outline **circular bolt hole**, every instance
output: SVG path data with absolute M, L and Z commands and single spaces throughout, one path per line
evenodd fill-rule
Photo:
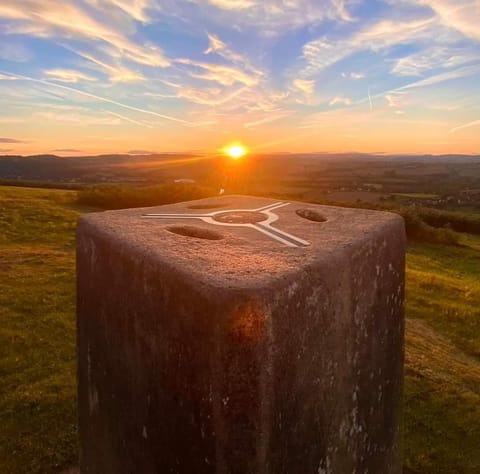
M 261 222 L 267 220 L 268 216 L 262 213 L 258 212 L 246 211 L 241 211 L 231 212 L 226 211 L 226 212 L 221 214 L 217 214 L 213 219 L 218 222 L 236 224 L 241 224 L 254 223 Z
M 210 204 L 206 203 L 207 204 L 201 204 L 188 206 L 187 208 L 190 209 L 214 209 L 226 207 L 229 205 L 227 204 L 213 204 L 215 203 Z
M 296 214 L 301 217 L 308 220 L 316 222 L 326 222 L 327 220 L 323 215 L 316 210 L 305 208 L 307 209 L 300 209 L 296 211 Z
M 210 240 L 219 240 L 223 239 L 223 236 L 217 232 L 210 230 L 198 227 L 184 225 L 186 226 L 170 226 L 165 229 L 172 233 L 188 237 Z

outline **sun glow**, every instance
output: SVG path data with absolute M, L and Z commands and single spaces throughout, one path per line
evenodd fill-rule
M 237 160 L 241 158 L 246 154 L 248 150 L 242 144 L 236 143 L 235 144 L 231 144 L 226 146 L 223 150 L 224 153 L 234 160 Z

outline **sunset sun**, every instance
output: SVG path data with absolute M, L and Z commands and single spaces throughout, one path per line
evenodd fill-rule
M 223 150 L 226 155 L 228 156 L 232 159 L 237 160 L 243 157 L 247 153 L 247 149 L 241 144 L 236 143 L 236 144 L 227 145 Z

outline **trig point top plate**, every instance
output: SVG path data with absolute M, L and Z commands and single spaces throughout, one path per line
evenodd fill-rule
M 245 196 L 231 195 L 148 208 L 141 208 L 90 214 L 84 217 L 80 226 L 110 240 L 112 244 L 129 247 L 141 258 L 149 258 L 208 281 L 216 286 L 227 280 L 233 284 L 259 284 L 261 280 L 292 272 L 306 266 L 353 248 L 368 240 L 380 240 L 383 232 L 396 232 L 403 235 L 403 221 L 399 216 L 385 212 L 324 206 L 285 200 L 279 200 Z

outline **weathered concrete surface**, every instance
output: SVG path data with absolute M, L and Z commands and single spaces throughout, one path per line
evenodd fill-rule
M 81 220 L 78 232 L 78 332 L 81 473 L 107 474 L 136 473 L 340 474 L 361 473 L 395 474 L 401 472 L 400 431 L 403 348 L 403 297 L 405 238 L 402 218 L 388 213 L 291 203 L 274 211 L 280 219 L 271 226 L 308 241 L 311 245 L 290 247 L 254 229 L 216 225 L 196 219 L 142 219 L 144 213 L 204 213 L 232 209 L 255 209 L 276 202 L 260 198 L 227 196 L 161 207 L 90 214 Z M 258 222 L 259 216 L 240 215 L 215 217 L 220 222 Z

